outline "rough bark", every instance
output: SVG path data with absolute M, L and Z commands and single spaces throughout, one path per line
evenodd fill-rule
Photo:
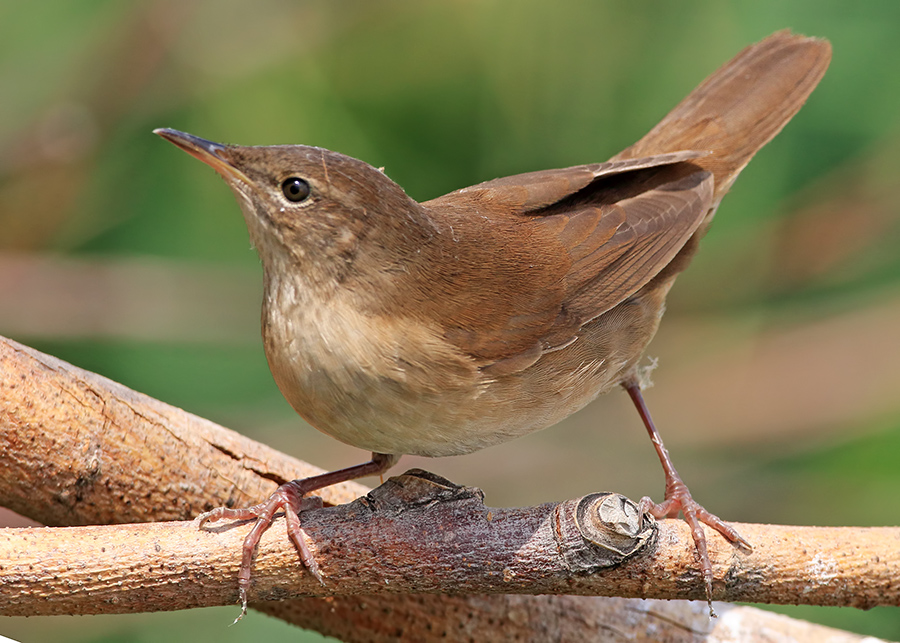
M 681 521 L 636 521 L 636 506 L 617 494 L 596 494 L 577 500 L 526 508 L 502 509 L 484 507 L 479 490 L 459 486 L 416 469 L 390 481 L 350 504 L 301 513 L 311 549 L 326 580 L 324 586 L 303 569 L 281 519 L 264 535 L 254 568 L 251 601 L 265 601 L 308 596 L 346 596 L 383 593 L 504 594 L 560 594 L 675 599 L 704 598 L 688 528 Z M 0 533 L 0 614 L 13 615 L 131 612 L 182 609 L 234 602 L 240 547 L 250 525 L 229 523 L 210 531 L 199 530 L 193 521 L 66 528 L 22 528 Z M 820 528 L 746 524 L 740 530 L 758 546 L 752 554 L 743 554 L 717 537 L 710 553 L 716 573 L 715 594 L 719 600 L 862 607 L 900 604 L 900 528 Z

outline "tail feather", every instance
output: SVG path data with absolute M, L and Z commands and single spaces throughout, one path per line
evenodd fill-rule
M 715 180 L 715 203 L 720 200 L 755 153 L 774 137 L 797 112 L 824 75 L 831 58 L 831 46 L 827 41 L 793 34 L 784 29 L 745 49 L 709 77 L 691 93 L 642 139 L 616 156 L 612 160 L 628 159 L 684 150 L 711 151 L 710 155 L 693 161 L 713 173 Z

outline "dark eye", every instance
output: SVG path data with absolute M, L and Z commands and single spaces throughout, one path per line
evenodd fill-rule
M 303 202 L 310 194 L 310 187 L 308 182 L 301 178 L 296 177 L 292 177 L 285 180 L 282 184 L 282 191 L 285 197 L 292 202 Z

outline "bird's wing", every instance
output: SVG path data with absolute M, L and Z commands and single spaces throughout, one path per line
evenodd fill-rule
M 526 173 L 495 179 L 464 188 L 424 203 L 424 207 L 437 208 L 448 206 L 453 207 L 457 202 L 474 203 L 483 203 L 488 207 L 510 214 L 530 212 L 555 204 L 576 193 L 599 179 L 642 169 L 661 166 L 706 157 L 710 152 L 702 151 L 684 150 L 658 155 Z
M 700 225 L 712 202 L 713 176 L 689 161 L 704 156 L 703 152 L 679 152 L 673 154 L 518 175 L 484 183 L 423 204 L 429 208 L 443 208 L 442 218 L 454 222 L 457 239 L 467 247 L 454 258 L 467 281 L 451 280 L 441 298 L 445 338 L 495 372 L 514 372 L 531 365 L 545 352 L 574 341 L 581 326 L 628 298 L 666 267 Z

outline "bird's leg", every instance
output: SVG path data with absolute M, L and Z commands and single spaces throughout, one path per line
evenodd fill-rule
M 309 550 L 299 516 L 300 511 L 321 507 L 323 502 L 318 497 L 305 497 L 312 492 L 339 483 L 371 475 L 378 475 L 386 471 L 398 461 L 399 455 L 373 453 L 369 462 L 299 480 L 294 480 L 282 485 L 264 502 L 250 507 L 238 509 L 219 507 L 197 517 L 200 528 L 210 522 L 229 519 L 236 520 L 257 520 L 245 539 L 242 548 L 242 558 L 238 581 L 242 610 L 235 623 L 246 614 L 253 556 L 263 534 L 273 521 L 278 511 L 284 510 L 289 537 L 296 547 L 303 564 L 317 580 L 324 584 L 324 580 L 318 568 L 317 563 Z
M 658 519 L 666 517 L 677 517 L 679 510 L 690 527 L 697 554 L 711 616 L 715 616 L 712 606 L 712 587 L 713 573 L 708 554 L 706 539 L 702 523 L 712 527 L 733 544 L 747 551 L 753 550 L 748 542 L 732 527 L 697 503 L 692 497 L 688 488 L 676 470 L 650 415 L 642 395 L 640 385 L 635 377 L 622 383 L 632 400 L 648 432 L 663 468 L 665 476 L 665 495 L 662 503 L 654 503 L 650 497 L 643 497 L 638 505 L 641 513 L 648 513 Z

